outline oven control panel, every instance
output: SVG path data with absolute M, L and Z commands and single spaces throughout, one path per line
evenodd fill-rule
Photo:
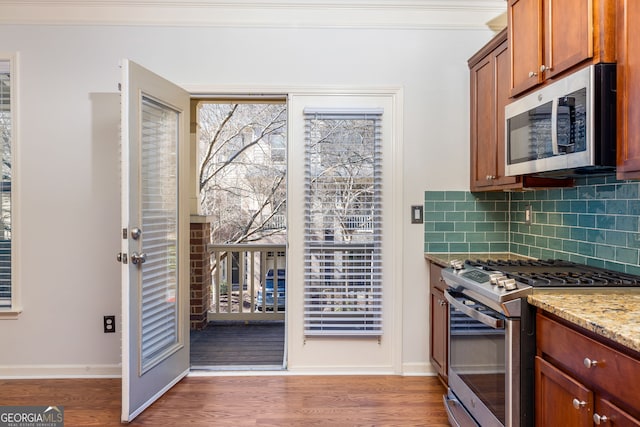
M 464 278 L 471 280 L 477 283 L 482 283 L 489 282 L 490 280 L 490 276 L 482 271 L 481 270 L 471 269 L 472 270 L 468 270 L 461 274 Z

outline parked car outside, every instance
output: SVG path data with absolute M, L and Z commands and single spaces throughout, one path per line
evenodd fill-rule
M 256 299 L 256 311 L 263 311 L 263 299 L 264 301 L 264 308 L 268 311 L 274 311 L 274 269 L 269 269 L 266 274 L 265 283 L 258 291 Z M 286 298 L 285 269 L 277 269 L 277 311 L 284 311 Z

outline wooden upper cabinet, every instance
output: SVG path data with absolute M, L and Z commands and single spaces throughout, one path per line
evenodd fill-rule
M 510 0 L 508 6 L 508 23 L 511 52 L 511 95 L 513 96 L 539 84 L 541 80 L 539 69 L 542 59 L 542 0 Z
M 545 0 L 543 10 L 544 45 L 542 60 L 539 70 L 544 73 L 543 79 L 552 77 L 593 56 L 593 10 L 592 1 L 578 0 Z
M 617 43 L 617 178 L 622 179 L 635 179 L 640 178 L 640 39 L 634 29 L 640 22 L 640 0 L 618 0 L 616 13 L 617 21 L 616 29 Z
M 511 96 L 516 96 L 541 83 L 583 63 L 615 62 L 614 26 L 615 10 L 614 0 L 509 0 L 508 12 L 511 46 L 511 61 L 512 69 Z
M 470 75 L 471 143 L 471 179 L 470 186 L 472 191 L 511 188 L 518 185 L 520 179 L 516 177 L 508 177 L 504 175 L 505 163 L 505 124 L 504 107 L 509 102 L 510 59 L 507 41 L 507 34 L 505 29 L 469 60 Z

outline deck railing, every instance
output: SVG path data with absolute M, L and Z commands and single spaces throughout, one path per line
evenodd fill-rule
M 207 247 L 212 258 L 212 297 L 211 306 L 208 312 L 208 320 L 284 320 L 285 273 L 286 267 L 285 244 L 212 244 Z

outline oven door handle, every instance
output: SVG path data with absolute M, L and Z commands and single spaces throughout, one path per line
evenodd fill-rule
M 449 291 L 445 291 L 445 297 L 450 304 L 455 308 L 472 318 L 494 329 L 503 329 L 505 328 L 503 319 L 497 319 L 493 317 L 489 316 L 478 311 L 465 305 L 452 296 Z

